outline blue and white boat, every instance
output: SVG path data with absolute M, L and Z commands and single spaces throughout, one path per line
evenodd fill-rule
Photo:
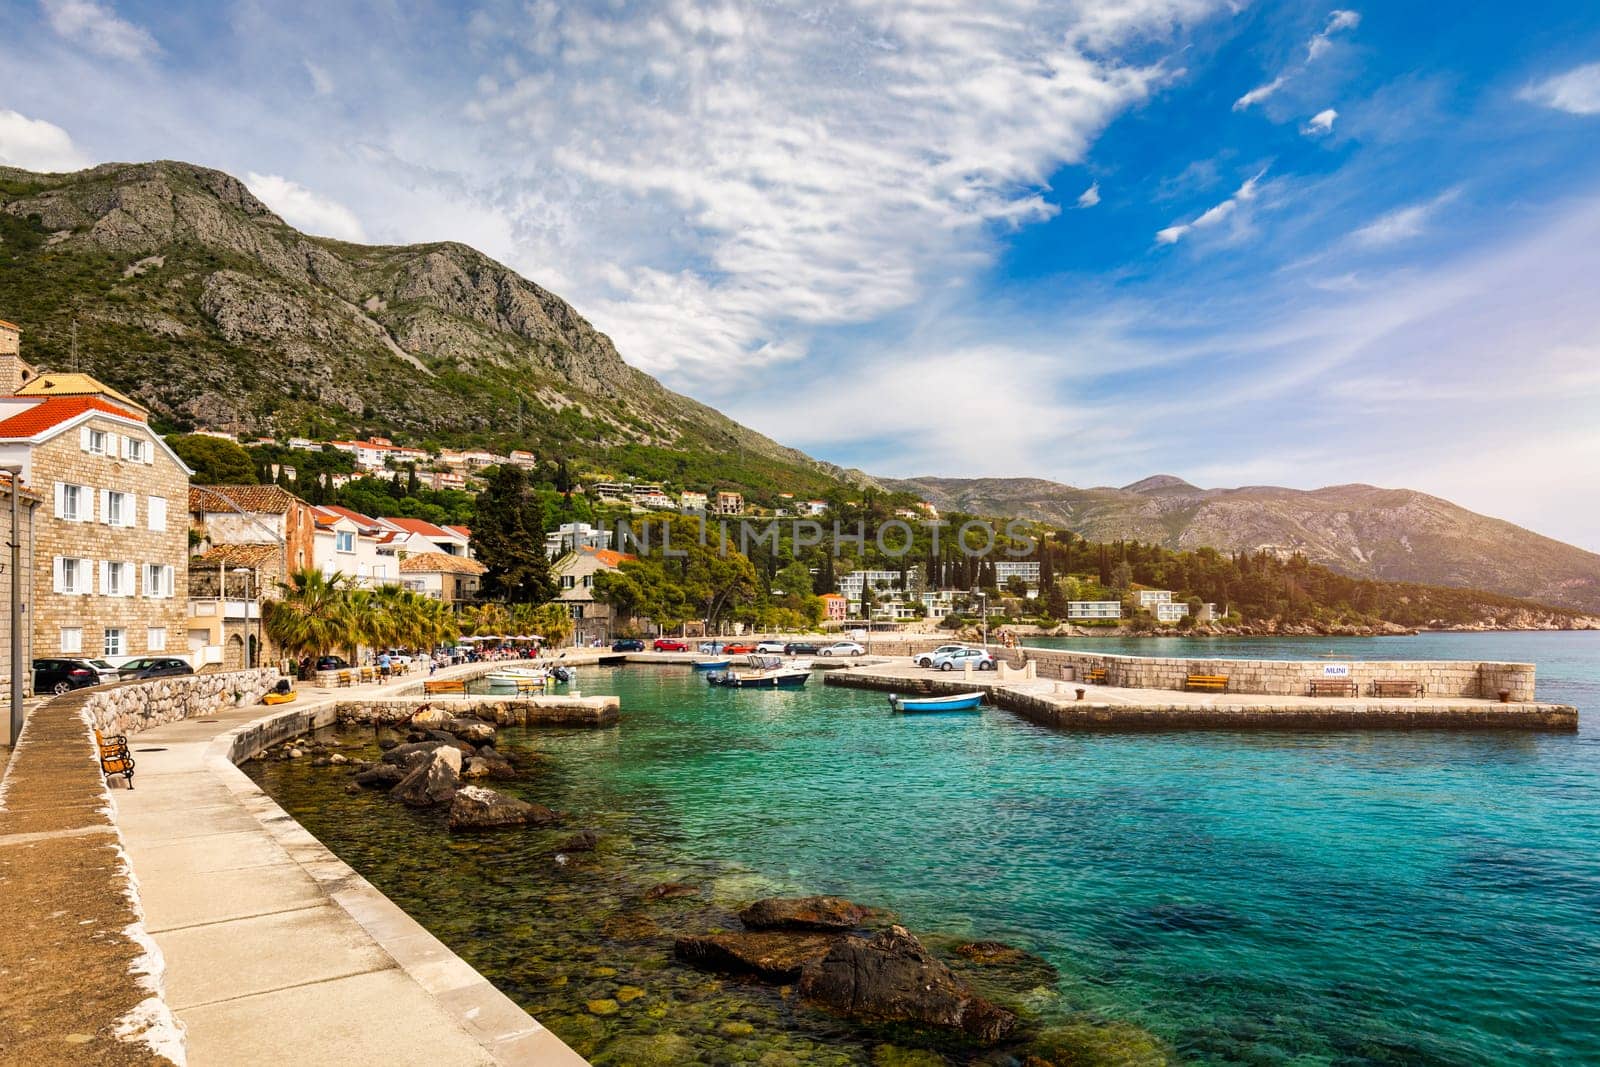
M 714 658 L 699 659 L 692 662 L 692 668 L 697 671 L 724 671 L 730 668 L 732 662 L 731 658 Z
M 713 671 L 706 675 L 708 684 L 719 687 L 770 689 L 802 687 L 810 676 L 809 666 L 784 665 L 781 657 L 752 654 L 747 659 L 748 669 Z
M 981 706 L 984 694 L 980 691 L 936 697 L 902 697 L 896 694 L 890 694 L 889 703 L 894 710 L 901 713 L 930 713 L 975 710 Z

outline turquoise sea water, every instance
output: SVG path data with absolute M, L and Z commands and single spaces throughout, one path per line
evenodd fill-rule
M 1404 732 L 1219 733 L 1054 733 L 993 709 L 965 716 L 891 717 L 881 694 L 811 685 L 799 692 L 712 691 L 683 669 L 634 667 L 582 671 L 584 691 L 620 693 L 626 714 L 619 730 L 506 736 L 549 755 L 553 771 L 515 790 L 626 836 L 626 864 L 646 877 L 700 882 L 731 902 L 768 892 L 827 892 L 890 908 L 918 933 L 1007 940 L 1048 958 L 1061 978 L 1025 1005 L 1040 1026 L 1086 1014 L 1149 1029 L 1190 1062 L 1273 1064 L 1600 1063 L 1600 633 L 1447 635 L 1376 639 L 1091 641 L 1078 646 L 1138 654 L 1535 660 L 1541 697 L 1577 704 L 1585 716 L 1579 734 Z M 450 899 L 474 905 L 474 923 L 442 922 L 435 931 L 552 1025 L 606 1059 L 608 1039 L 627 1033 L 626 1009 L 600 1033 L 533 968 L 522 973 L 476 940 L 553 936 L 523 907 L 514 933 L 492 917 L 520 892 L 549 894 L 548 862 L 510 881 L 487 872 L 534 861 L 507 842 L 455 847 L 474 861 L 449 882 Z M 438 826 L 369 797 L 366 818 L 331 812 L 308 767 L 280 763 L 257 770 L 266 786 L 330 846 L 421 918 L 441 891 L 415 843 Z M 606 885 L 576 891 L 586 908 L 605 907 Z M 734 1054 L 713 1044 L 699 1049 L 708 1063 Z

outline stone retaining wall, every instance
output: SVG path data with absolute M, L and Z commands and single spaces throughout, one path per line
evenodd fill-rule
M 107 734 L 131 734 L 180 719 L 205 716 L 227 708 L 259 703 L 262 696 L 276 685 L 280 673 L 273 666 L 226 673 L 177 676 L 130 683 L 87 691 L 83 705 L 98 729 Z
M 571 697 L 552 695 L 496 699 L 476 696 L 379 699 L 342 702 L 335 705 L 337 721 L 342 724 L 391 725 L 407 722 L 424 706 L 465 718 L 476 718 L 501 725 L 575 727 L 597 728 L 614 724 L 619 720 L 619 699 L 613 696 Z
M 1025 647 L 1013 651 L 990 648 L 998 658 L 1023 656 L 1037 664 L 1038 677 L 1076 681 L 1085 680 L 1091 668 L 1105 668 L 1109 685 L 1134 688 L 1183 690 L 1187 674 L 1228 675 L 1228 691 L 1274 695 L 1307 695 L 1312 680 L 1348 680 L 1356 683 L 1362 695 L 1370 694 L 1374 680 L 1404 680 L 1421 682 L 1428 698 L 1459 697 L 1493 699 L 1504 688 L 1514 703 L 1534 700 L 1535 665 L 1531 664 L 1454 661 L 1257 660 L 1218 658 L 1154 658 Z M 1348 677 L 1329 679 L 1323 671 L 1333 663 L 1348 667 Z

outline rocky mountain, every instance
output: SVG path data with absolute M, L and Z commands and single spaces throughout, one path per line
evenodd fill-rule
M 1203 490 L 1170 475 L 1159 475 L 1119 488 L 1079 488 L 1047 480 L 998 478 L 881 480 L 885 487 L 918 493 L 943 510 L 1023 517 L 1059 524 L 1093 540 L 1136 539 L 1179 550 L 1209 546 L 1228 551 L 1300 552 L 1310 560 L 1351 576 L 1483 589 L 1584 611 L 1600 611 L 1600 555 L 1542 536 L 1508 522 L 1474 513 L 1440 498 L 1411 490 L 1347 484 L 1308 491 L 1266 486 Z
M 303 234 L 286 224 L 235 178 L 218 171 L 178 162 L 104 165 L 72 174 L 41 174 L 0 167 L 0 316 L 24 326 L 24 356 L 44 368 L 86 370 L 148 404 L 158 420 L 178 429 L 202 426 L 263 434 L 385 432 L 412 442 L 517 447 L 610 463 L 644 476 L 664 477 L 688 455 L 719 456 L 730 480 L 754 488 L 821 489 L 846 473 L 753 432 L 625 363 L 611 342 L 559 297 L 464 244 L 367 247 Z

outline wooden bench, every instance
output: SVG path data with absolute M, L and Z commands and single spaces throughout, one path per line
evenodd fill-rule
M 1372 681 L 1372 695 L 1376 697 L 1399 697 L 1420 698 L 1424 693 L 1424 687 L 1422 683 L 1412 680 L 1394 679 Z
M 1185 689 L 1197 689 L 1222 692 L 1226 690 L 1229 678 L 1227 675 L 1190 674 L 1186 676 Z
M 1309 696 L 1326 696 L 1355 697 L 1359 695 L 1358 683 L 1348 679 L 1318 679 L 1309 681 L 1308 686 Z
M 455 693 L 465 695 L 466 689 L 464 680 L 457 679 L 453 680 L 424 681 L 423 688 L 425 695 L 432 695 L 450 693 Z
M 359 680 L 363 683 L 369 683 L 375 680 L 376 674 L 375 669 L 369 666 L 364 666 L 359 669 Z
M 117 735 L 107 738 L 97 728 L 94 733 L 103 774 L 108 777 L 123 775 L 129 789 L 133 789 L 133 780 L 135 761 L 132 759 L 125 735 Z
M 1086 680 L 1089 684 L 1102 685 L 1107 684 L 1108 673 L 1106 668 L 1102 667 L 1089 668 L 1086 674 Z
M 352 684 L 353 678 L 353 673 L 349 670 L 339 670 L 337 677 L 337 685 L 340 687 L 348 687 Z
M 531 679 L 519 679 L 515 682 L 517 695 L 528 697 L 543 694 L 547 685 L 546 681 Z

